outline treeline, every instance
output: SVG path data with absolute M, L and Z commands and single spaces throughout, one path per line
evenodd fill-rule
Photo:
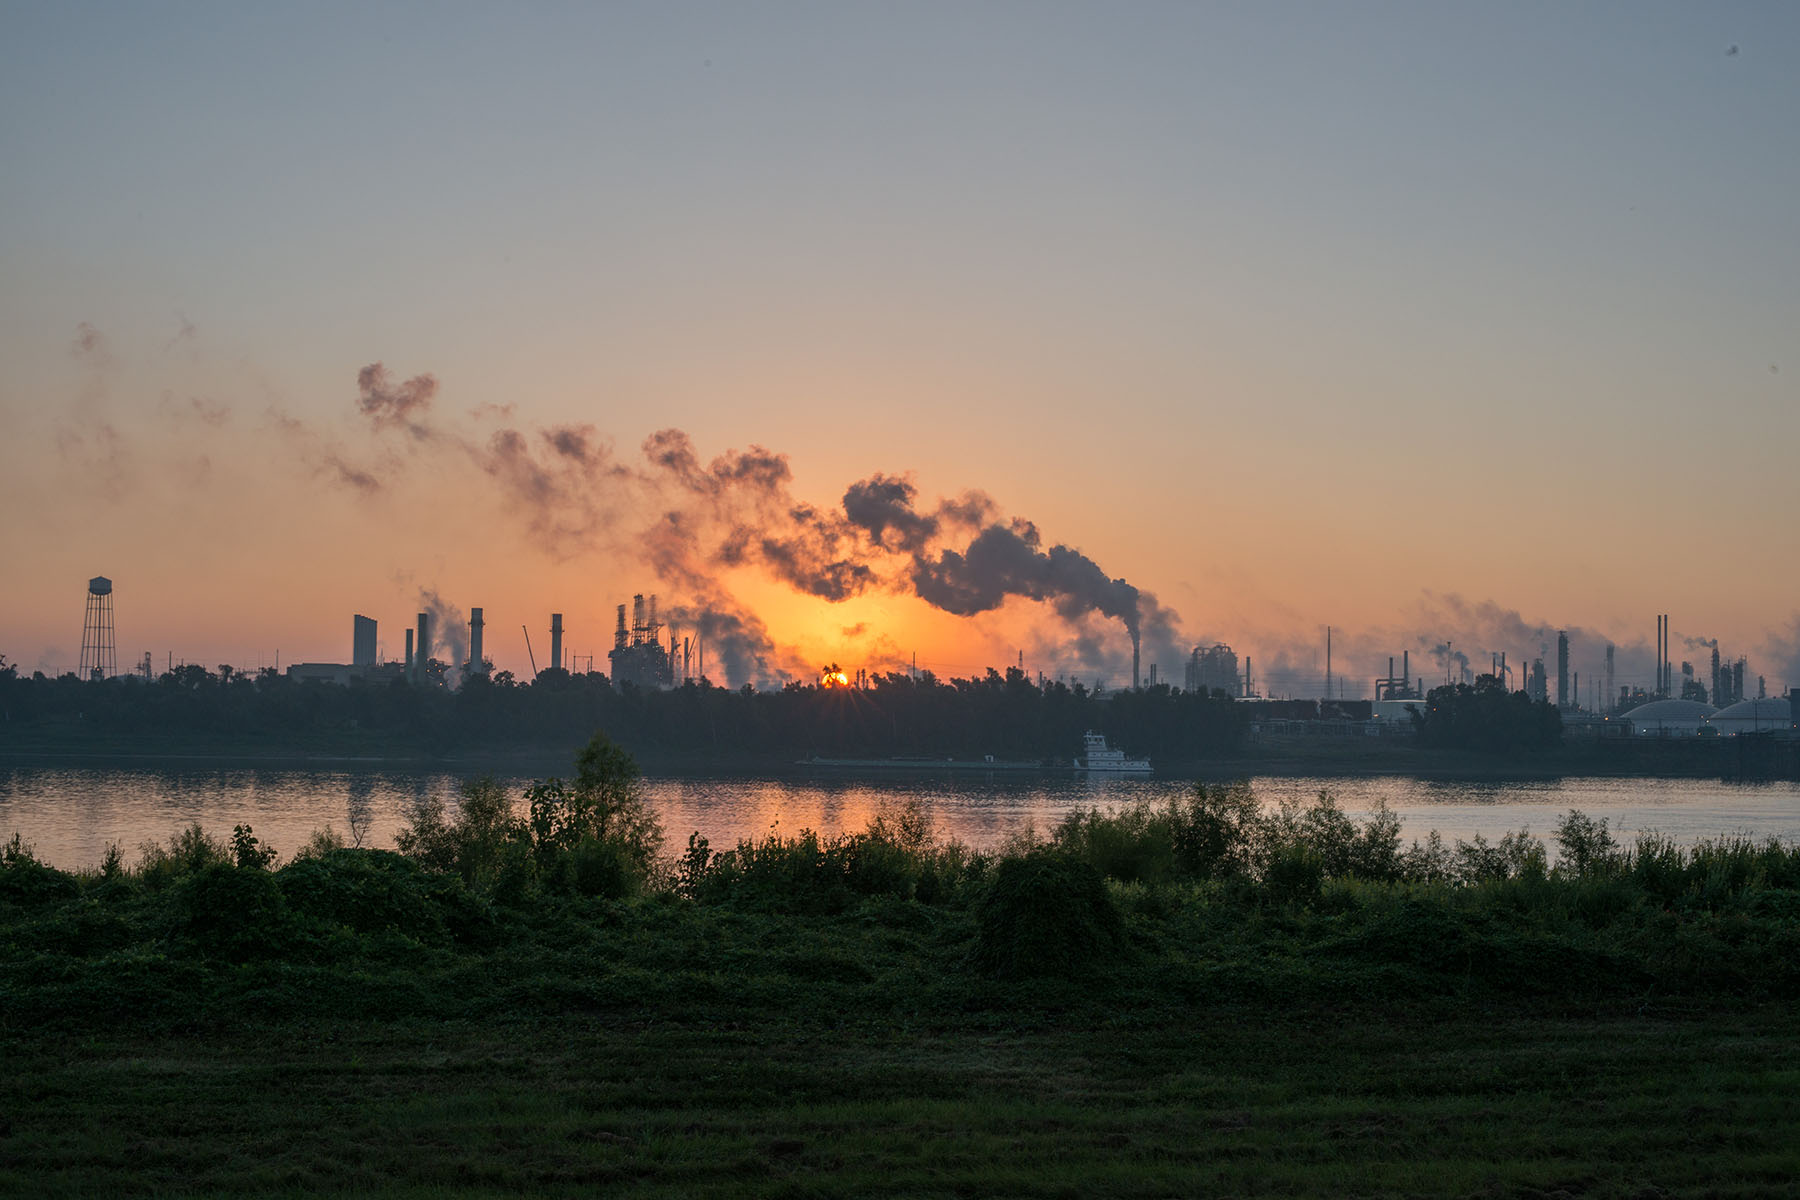
M 947 756 L 1070 759 L 1080 752 L 1082 732 L 1099 729 L 1119 748 L 1173 762 L 1229 755 L 1243 745 L 1248 723 L 1241 707 L 1222 695 L 1189 694 L 1165 686 L 1100 695 L 1053 681 L 1040 686 L 1017 670 L 947 681 L 898 673 L 876 675 L 861 689 L 794 685 L 766 691 L 691 684 L 667 691 L 613 685 L 604 675 L 546 671 L 528 683 L 506 674 L 472 678 L 455 691 L 403 683 L 342 686 L 297 682 L 268 669 L 254 675 L 185 665 L 156 679 L 81 680 L 0 670 L 0 745 L 89 744 L 101 739 L 160 739 L 191 745 L 359 753 L 404 751 L 435 754 L 510 747 L 566 747 L 601 727 L 638 755 L 704 760 L 711 757 L 783 762 L 809 757 Z
M 1457 684 L 1432 689 L 1412 717 L 1420 742 L 1426 746 L 1502 753 L 1552 749 L 1562 743 L 1561 713 L 1548 701 L 1533 701 L 1525 691 L 1508 692 L 1496 677 L 1483 674 L 1472 684 Z
M 478 780 L 454 807 L 420 802 L 393 851 L 351 849 L 326 830 L 284 863 L 245 826 L 221 841 L 193 826 L 129 864 L 116 846 L 96 869 L 67 873 L 39 862 L 18 835 L 0 853 L 0 1028 L 119 1020 L 187 1025 L 257 1013 L 457 1017 L 598 1010 L 711 1018 L 746 1004 L 800 1005 L 808 1010 L 904 1014 L 1130 1003 L 1166 1005 L 1224 996 L 1264 1003 L 1483 1002 L 1508 995 L 1556 1002 L 1714 996 L 1791 998 L 1800 982 L 1800 851 L 1772 841 L 1728 840 L 1686 848 L 1652 836 L 1622 847 L 1600 821 L 1570 812 L 1547 844 L 1526 832 L 1446 846 L 1434 835 L 1404 848 L 1391 813 L 1354 821 L 1329 800 L 1265 808 L 1245 786 L 1199 786 L 1173 802 L 1074 814 L 1052 830 L 986 853 L 937 839 L 920 808 L 887 810 L 860 834 L 771 836 L 716 850 L 696 835 L 674 851 L 644 804 L 631 758 L 596 738 L 569 780 L 542 780 L 517 797 Z

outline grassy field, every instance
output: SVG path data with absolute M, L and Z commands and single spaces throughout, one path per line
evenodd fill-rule
M 523 1022 L 275 1022 L 205 1034 L 31 1039 L 7 1044 L 0 1189 L 18 1195 L 265 1193 L 992 1196 L 1349 1195 L 1480 1196 L 1791 1196 L 1800 1173 L 1800 1066 L 1790 1009 L 1747 1009 L 1715 1015 L 1511 1015 L 1465 1011 L 1411 1017 L 1402 1012 L 1300 1013 L 1233 1008 L 1131 1013 L 1020 1028 L 964 1023 L 916 1026 L 824 1013 L 689 1023 L 584 1015 Z

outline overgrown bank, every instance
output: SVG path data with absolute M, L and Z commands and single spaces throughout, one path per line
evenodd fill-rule
M 63 873 L 38 862 L 18 837 L 0 855 L 2 1021 L 13 1030 L 96 1020 L 120 1011 L 150 1025 L 236 1019 L 266 1012 L 479 1018 L 529 1009 L 671 1006 L 695 1012 L 804 988 L 862 1012 L 1043 1012 L 1195 1002 L 1664 1001 L 1785 997 L 1800 991 L 1800 851 L 1775 842 L 1723 841 L 1685 848 L 1655 837 L 1619 847 L 1601 822 L 1571 812 L 1547 844 L 1526 832 L 1447 846 L 1435 835 L 1402 848 L 1396 818 L 1382 810 L 1359 825 L 1329 800 L 1265 809 L 1244 785 L 1199 786 L 1172 804 L 1074 814 L 1055 829 L 988 854 L 937 840 L 918 809 L 885 812 L 862 834 L 773 836 L 717 851 L 697 836 L 668 854 L 624 752 L 596 738 L 571 779 L 538 782 L 518 802 L 489 780 L 468 784 L 455 811 L 422 801 L 394 852 L 345 849 L 326 831 L 283 864 L 244 827 L 227 844 L 191 827 L 129 867 L 117 847 L 95 871 Z

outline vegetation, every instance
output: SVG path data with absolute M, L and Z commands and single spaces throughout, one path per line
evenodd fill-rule
M 1240 748 L 1248 726 L 1240 707 L 1223 697 L 1188 694 L 1165 686 L 1101 697 L 1080 686 L 1033 682 L 1018 670 L 944 682 L 931 675 L 877 674 L 861 689 L 793 685 L 777 690 L 729 690 L 698 682 L 668 691 L 613 685 L 604 675 L 546 671 L 527 684 L 508 674 L 472 678 L 455 691 L 400 682 L 349 686 L 296 682 L 271 670 L 250 674 L 186 665 L 151 681 L 131 677 L 97 681 L 24 675 L 0 667 L 0 748 L 132 746 L 305 750 L 334 753 L 445 753 L 518 746 L 568 747 L 598 727 L 635 752 L 693 759 L 698 756 L 790 763 L 809 756 L 874 757 L 909 755 L 1070 759 L 1087 729 L 1099 729 L 1125 748 L 1171 761 L 1217 757 Z
M 1377 1193 L 1531 1195 L 1783 1194 L 1800 1168 L 1800 1048 L 1790 1034 L 1800 987 L 1800 848 L 1738 839 L 1683 847 L 1653 836 L 1620 846 L 1603 821 L 1570 812 L 1543 842 L 1523 829 L 1498 841 L 1402 843 L 1390 814 L 1353 821 L 1330 800 L 1264 808 L 1245 787 L 1199 787 L 1176 803 L 1081 814 L 990 854 L 936 839 L 919 809 L 886 810 L 861 834 L 769 836 L 716 852 L 696 835 L 673 857 L 641 800 L 631 758 L 597 737 L 568 781 L 545 780 L 518 798 L 477 780 L 453 807 L 420 805 L 397 851 L 347 849 L 327 836 L 280 860 L 245 827 L 223 842 L 194 827 L 88 872 L 54 870 L 16 836 L 0 853 L 0 1193 L 312 1191 L 941 1194 Z
M 1422 708 L 1414 711 L 1413 720 L 1422 742 L 1429 746 L 1497 752 L 1540 750 L 1556 747 L 1562 740 L 1561 716 L 1555 705 L 1545 701 L 1532 701 L 1524 691 L 1508 693 L 1502 683 L 1492 675 L 1481 675 L 1473 685 L 1459 684 L 1431 689 Z

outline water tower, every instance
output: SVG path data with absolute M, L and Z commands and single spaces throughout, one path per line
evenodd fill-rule
M 94 577 L 89 581 L 80 662 L 78 673 L 81 678 L 106 678 L 116 673 L 116 663 L 111 581 L 104 577 Z

